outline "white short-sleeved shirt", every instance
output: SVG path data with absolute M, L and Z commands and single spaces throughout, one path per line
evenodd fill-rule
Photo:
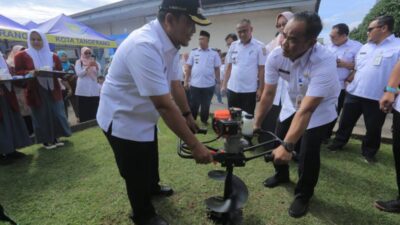
M 216 84 L 215 69 L 220 67 L 221 61 L 218 52 L 210 48 L 206 49 L 196 48 L 192 50 L 186 63 L 192 67 L 191 74 L 191 78 L 190 85 L 195 87 L 202 88 L 206 88 L 214 86 Z
M 287 92 L 286 81 L 285 81 L 281 78 L 279 78 L 277 88 L 275 97 L 273 101 L 273 105 L 279 106 L 285 97 Z M 279 47 L 280 46 L 275 43 L 278 43 L 279 36 L 277 37 L 269 43 L 266 46 L 267 57 L 275 48 Z
M 97 79 L 91 77 L 86 74 L 86 66 L 83 66 L 80 60 L 77 60 L 75 64 L 75 70 L 78 77 L 76 86 L 75 95 L 80 96 L 91 97 L 100 95 L 100 90 L 97 81 Z M 99 71 L 101 71 L 101 66 L 97 61 L 96 63 L 98 67 L 98 74 L 96 75 L 99 75 Z
M 327 45 L 327 47 L 336 57 L 336 58 L 341 60 L 345 62 L 350 62 L 355 63 L 355 59 L 356 55 L 362 46 L 360 42 L 349 39 L 345 42 L 345 43 L 339 46 L 333 44 Z M 341 67 L 337 67 L 338 74 L 339 80 L 341 87 L 341 89 L 345 89 L 345 81 L 351 72 L 349 69 Z
M 323 97 L 323 100 L 313 113 L 307 129 L 313 128 L 327 124 L 334 120 L 337 116 L 336 106 L 337 104 L 337 98 L 340 92 L 340 88 L 337 76 L 336 64 L 336 60 L 332 53 L 320 44 L 316 44 L 313 48 L 309 49 L 304 55 L 292 62 L 290 59 L 283 56 L 283 50 L 279 47 L 272 51 L 268 57 L 266 64 L 265 82 L 269 84 L 277 84 L 280 77 L 287 82 L 287 94 L 283 100 L 282 109 L 279 117 L 280 121 L 284 121 L 296 112 L 297 107 L 304 96 Z
M 227 55 L 228 61 L 232 66 L 230 77 L 227 86 L 228 89 L 234 92 L 239 93 L 243 93 L 256 92 L 258 87 L 258 67 L 265 64 L 266 56 L 266 52 L 265 45 L 261 42 L 252 37 L 251 42 L 245 45 L 238 40 L 232 43 L 230 47 Z
M 145 142 L 154 140 L 154 128 L 159 118 L 159 114 L 150 99 L 150 96 L 160 96 L 170 93 L 170 82 L 173 80 L 180 80 L 179 73 L 179 61 L 178 50 L 169 39 L 158 20 L 154 20 L 131 33 L 118 48 L 114 56 L 107 76 L 101 91 L 100 103 L 97 115 L 97 119 L 100 126 L 103 130 L 107 131 L 112 122 L 112 135 L 122 139 Z
M 379 101 L 383 94 L 383 91 L 387 84 L 392 70 L 400 58 L 400 39 L 395 37 L 394 34 L 388 37 L 378 45 L 370 42 L 362 46 L 362 47 L 356 56 L 356 65 L 355 67 L 356 71 L 354 79 L 347 87 L 346 90 L 351 94 L 356 96 L 373 100 Z

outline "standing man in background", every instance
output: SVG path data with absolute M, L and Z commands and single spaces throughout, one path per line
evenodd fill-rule
M 264 66 L 266 59 L 266 49 L 263 43 L 255 39 L 252 35 L 253 28 L 249 19 L 244 19 L 237 25 L 236 30 L 240 39 L 232 43 L 227 54 L 228 62 L 225 76 L 221 91 L 223 92 L 227 89 L 228 103 L 228 107 L 237 107 L 250 114 L 254 114 L 256 103 L 260 98 L 264 85 Z
M 355 73 L 354 78 L 348 78 L 347 80 L 352 82 L 346 88 L 347 92 L 345 97 L 343 111 L 339 123 L 339 127 L 334 140 L 328 148 L 331 150 L 341 149 L 348 141 L 355 125 L 360 116 L 363 115 L 366 129 L 366 133 L 363 139 L 361 149 L 362 155 L 367 163 L 374 163 L 376 160 L 375 156 L 380 147 L 382 127 L 385 121 L 386 114 L 379 109 L 379 99 L 383 96 L 385 88 L 388 82 L 390 74 L 396 63 L 400 58 L 400 39 L 395 37 L 393 33 L 394 25 L 394 18 L 391 16 L 380 16 L 370 22 L 368 29 L 368 43 L 362 46 L 356 57 Z
M 185 79 L 185 88 L 189 88 L 189 79 L 190 81 L 191 105 L 191 109 L 193 117 L 196 121 L 199 109 L 200 107 L 200 118 L 203 125 L 207 127 L 211 101 L 213 96 L 216 84 L 219 84 L 220 80 L 220 66 L 221 64 L 220 57 L 217 51 L 209 48 L 209 44 L 210 34 L 206 31 L 200 31 L 199 43 L 199 47 L 192 50 L 186 63 L 187 65 L 187 73 Z
M 354 69 L 355 63 L 355 59 L 356 55 L 362 46 L 363 45 L 359 42 L 348 38 L 349 33 L 349 29 L 347 25 L 343 23 L 340 23 L 333 26 L 330 35 L 331 40 L 331 44 L 326 47 L 336 56 L 338 76 L 341 88 L 341 91 L 338 99 L 337 110 L 339 116 L 343 105 L 346 91 L 345 89 L 349 79 Z M 326 138 L 323 142 L 329 142 L 332 132 L 337 120 L 334 120 L 331 124 L 328 130 Z

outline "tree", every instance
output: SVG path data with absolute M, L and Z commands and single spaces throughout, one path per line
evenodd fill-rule
M 350 38 L 357 40 L 363 43 L 367 42 L 367 30 L 369 23 L 375 19 L 377 17 L 383 15 L 389 15 L 393 16 L 395 21 L 394 32 L 397 37 L 399 37 L 400 33 L 400 0 L 380 0 L 370 11 L 365 17 L 362 22 L 357 28 L 353 29 L 350 33 Z

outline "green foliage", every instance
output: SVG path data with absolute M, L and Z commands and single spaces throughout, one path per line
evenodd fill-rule
M 377 17 L 383 15 L 390 15 L 394 17 L 395 21 L 395 23 L 394 32 L 397 37 L 400 35 L 400 0 L 380 0 L 371 10 L 366 16 L 363 20 L 363 22 L 356 28 L 350 32 L 350 38 L 357 40 L 363 43 L 365 43 L 367 39 L 367 30 L 369 23 L 375 19 Z
M 13 164 L 0 167 L 0 202 L 5 208 L 8 215 L 22 225 L 131 225 L 129 218 L 131 212 L 124 183 L 118 172 L 112 151 L 100 129 L 93 128 L 73 134 L 67 141 L 65 147 L 54 150 L 45 150 L 39 144 L 21 150 L 29 156 Z M 290 163 L 291 183 L 285 186 L 269 189 L 262 185 L 263 180 L 274 173 L 274 167 L 260 159 L 249 162 L 245 167 L 235 168 L 234 174 L 244 180 L 249 190 L 249 199 L 244 208 L 244 225 L 334 225 L 400 225 L 399 215 L 384 213 L 373 207 L 374 200 L 379 199 L 387 200 L 396 198 L 398 194 L 396 184 L 391 146 L 383 144 L 377 156 L 378 162 L 372 166 L 363 161 L 360 152 L 361 142 L 352 140 L 342 151 L 333 153 L 323 148 L 321 152 L 321 170 L 318 182 L 308 215 L 300 219 L 293 219 L 288 214 L 288 208 L 293 199 L 294 186 L 297 179 L 297 167 L 295 163 Z M 159 213 L 173 225 L 213 225 L 206 217 L 204 200 L 210 196 L 223 195 L 223 183 L 208 179 L 207 174 L 209 170 L 221 169 L 220 164 L 200 165 L 191 160 L 183 160 L 176 155 L 176 136 L 160 122 L 159 144 L 160 160 L 160 175 L 163 184 L 171 185 L 175 191 L 174 195 L 165 199 L 155 199 L 154 203 Z M 204 139 L 209 139 L 213 135 L 207 135 Z M 0 225 L 8 225 L 1 221 Z

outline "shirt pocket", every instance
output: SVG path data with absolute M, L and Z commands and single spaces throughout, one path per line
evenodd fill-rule
M 389 50 L 391 51 L 386 51 L 383 53 L 382 54 L 382 64 L 390 63 L 392 62 L 396 62 L 397 58 L 397 51 Z
M 214 62 L 214 57 L 210 55 L 207 57 L 206 65 L 209 67 L 215 67 Z

